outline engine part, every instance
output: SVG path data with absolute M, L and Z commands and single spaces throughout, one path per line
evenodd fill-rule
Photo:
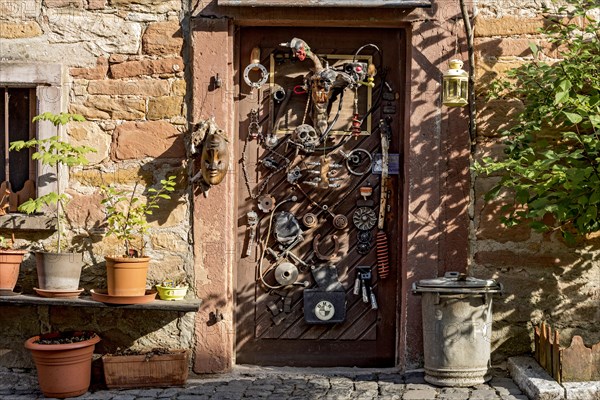
M 287 173 L 287 182 L 293 185 L 297 183 L 298 181 L 302 176 L 301 170 L 300 167 L 296 166 Z
M 273 210 L 274 207 L 276 202 L 275 198 L 271 195 L 265 194 L 267 195 L 261 195 L 258 199 L 258 207 L 262 212 L 267 213 Z
M 389 265 L 389 253 L 387 237 L 385 232 L 381 231 L 377 233 L 376 241 L 377 253 L 378 274 L 379 278 L 383 279 L 388 277 L 390 268 Z
M 366 207 L 360 207 L 354 212 L 353 217 L 353 222 L 356 227 L 361 230 L 370 230 L 374 227 L 377 222 L 377 216 L 374 210 L 370 208 Z
M 246 257 L 252 256 L 252 251 L 254 244 L 256 233 L 256 227 L 258 223 L 258 214 L 254 211 L 249 211 L 246 216 L 247 217 L 248 233 L 249 231 L 248 242 L 245 253 Z
M 357 253 L 361 255 L 366 255 L 370 253 L 371 247 L 371 243 L 369 242 L 365 242 L 361 243 L 358 243 L 356 247 Z
M 305 152 L 310 152 L 314 151 L 315 147 L 319 145 L 320 141 L 319 136 L 316 131 L 311 125 L 305 124 L 301 124 L 295 128 L 292 134 L 291 139 L 298 147 L 302 148 Z
M 383 230 L 384 227 L 388 192 L 387 190 L 388 180 L 388 153 L 391 136 L 391 127 L 388 119 L 380 119 L 379 124 L 381 138 L 382 160 L 382 166 L 380 190 L 380 202 L 378 220 L 378 226 L 379 230 Z
M 371 196 L 373 192 L 373 188 L 370 186 L 366 186 L 358 188 L 361 196 L 362 196 L 364 200 L 368 200 L 366 199 Z
M 346 216 L 342 214 L 338 214 L 334 216 L 333 221 L 333 226 L 337 229 L 339 230 L 344 229 L 348 226 L 348 220 Z
M 332 240 L 334 244 L 334 249 L 329 255 L 325 255 L 319 251 L 321 234 L 317 234 L 313 240 L 313 248 L 315 255 L 318 259 L 326 261 L 330 260 L 336 256 L 339 251 L 339 241 L 337 235 L 332 235 Z
M 294 284 L 299 276 L 299 272 L 297 267 L 293 264 L 289 262 L 283 262 L 277 266 L 274 273 L 275 279 L 279 284 L 285 286 Z
M 279 140 L 276 135 L 272 134 L 269 134 L 264 137 L 264 146 L 268 148 L 268 149 L 272 149 L 274 147 L 278 144 Z
M 269 76 L 269 74 L 265 66 L 257 62 L 248 65 L 245 69 L 243 75 L 244 80 L 246 84 L 254 89 L 258 89 L 265 84 Z M 250 72 L 257 69 L 260 71 L 260 76 L 256 81 L 252 81 L 250 77 Z
M 340 153 L 346 158 L 346 166 L 349 172 L 353 175 L 358 176 L 362 176 L 366 174 L 371 171 L 372 165 L 372 157 L 371 153 L 366 150 L 361 148 L 357 148 L 346 154 L 342 152 Z
M 282 102 L 285 98 L 286 96 L 286 92 L 284 88 L 279 85 L 275 85 L 272 92 L 273 100 L 278 103 Z
M 273 215 L 273 234 L 278 243 L 285 245 L 289 245 L 296 241 L 301 235 L 301 229 L 297 220 L 292 213 L 285 211 L 279 211 Z
M 372 240 L 372 236 L 371 231 L 367 230 L 359 230 L 357 234 L 357 238 L 358 242 L 365 243 L 370 243 Z
M 318 220 L 317 215 L 316 215 L 312 213 L 307 213 L 303 216 L 302 220 L 303 224 L 308 228 L 314 228 L 317 224 Z
M 274 158 L 270 157 L 266 157 L 258 162 L 268 169 L 273 170 L 275 170 L 279 168 L 280 166 L 279 164 Z

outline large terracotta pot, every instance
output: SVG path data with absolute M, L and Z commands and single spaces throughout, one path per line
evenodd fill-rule
M 34 336 L 25 342 L 25 348 L 30 350 L 36 366 L 40 388 L 46 397 L 59 398 L 74 397 L 86 393 L 90 385 L 92 358 L 95 344 L 100 341 L 100 337 L 94 334 L 90 339 L 79 342 L 59 344 L 44 344 L 36 343 L 42 338 L 53 338 L 61 335 L 57 333 Z
M 82 269 L 84 264 L 82 253 L 65 253 L 43 252 L 36 252 L 36 263 L 39 288 L 44 290 L 55 291 L 75 291 L 79 289 L 79 283 Z
M 4 250 L 0 250 L 0 295 L 12 293 L 16 285 L 18 279 L 20 267 L 23 257 L 28 252 L 25 250 L 14 250 L 6 249 Z
M 107 289 L 109 296 L 143 296 L 146 292 L 146 283 L 147 273 L 150 257 L 131 258 L 125 257 L 105 257 L 106 261 L 107 277 Z

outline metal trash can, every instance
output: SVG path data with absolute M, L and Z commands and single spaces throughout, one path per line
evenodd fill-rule
M 473 278 L 457 272 L 447 272 L 444 277 L 424 280 L 413 283 L 413 293 L 422 295 L 422 306 L 425 380 L 432 384 L 442 386 L 472 386 L 487 382 L 491 377 L 491 362 L 490 358 L 492 329 L 492 295 L 502 291 L 502 286 L 494 280 L 485 280 Z

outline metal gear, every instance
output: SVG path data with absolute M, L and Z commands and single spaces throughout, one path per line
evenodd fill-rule
M 302 220 L 303 224 L 308 228 L 312 228 L 316 226 L 318 221 L 317 217 L 315 214 L 311 213 L 307 213 L 303 216 Z
M 353 222 L 356 227 L 360 230 L 370 230 L 376 225 L 377 221 L 377 216 L 375 212 L 372 208 L 366 207 L 359 207 L 354 213 L 353 218 Z
M 338 214 L 334 216 L 333 221 L 333 226 L 337 229 L 342 230 L 340 229 L 345 229 L 348 225 L 348 221 L 347 217 L 342 214 Z
M 370 243 L 372 240 L 372 235 L 370 231 L 366 230 L 359 230 L 357 236 L 358 241 L 362 243 Z
M 356 249 L 357 249 L 357 253 L 363 255 L 367 255 L 370 251 L 371 247 L 371 243 L 364 242 L 360 242 L 359 244 L 358 242 Z
M 275 198 L 271 195 L 265 194 L 267 195 L 261 195 L 258 199 L 258 207 L 262 212 L 267 213 L 273 210 L 274 207 L 276 202 Z

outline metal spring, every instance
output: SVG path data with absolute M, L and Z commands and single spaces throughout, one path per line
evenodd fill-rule
M 389 265 L 389 254 L 388 243 L 386 235 L 384 231 L 378 231 L 376 238 L 376 249 L 378 269 L 378 274 L 379 278 L 383 279 L 388 277 L 390 268 Z

